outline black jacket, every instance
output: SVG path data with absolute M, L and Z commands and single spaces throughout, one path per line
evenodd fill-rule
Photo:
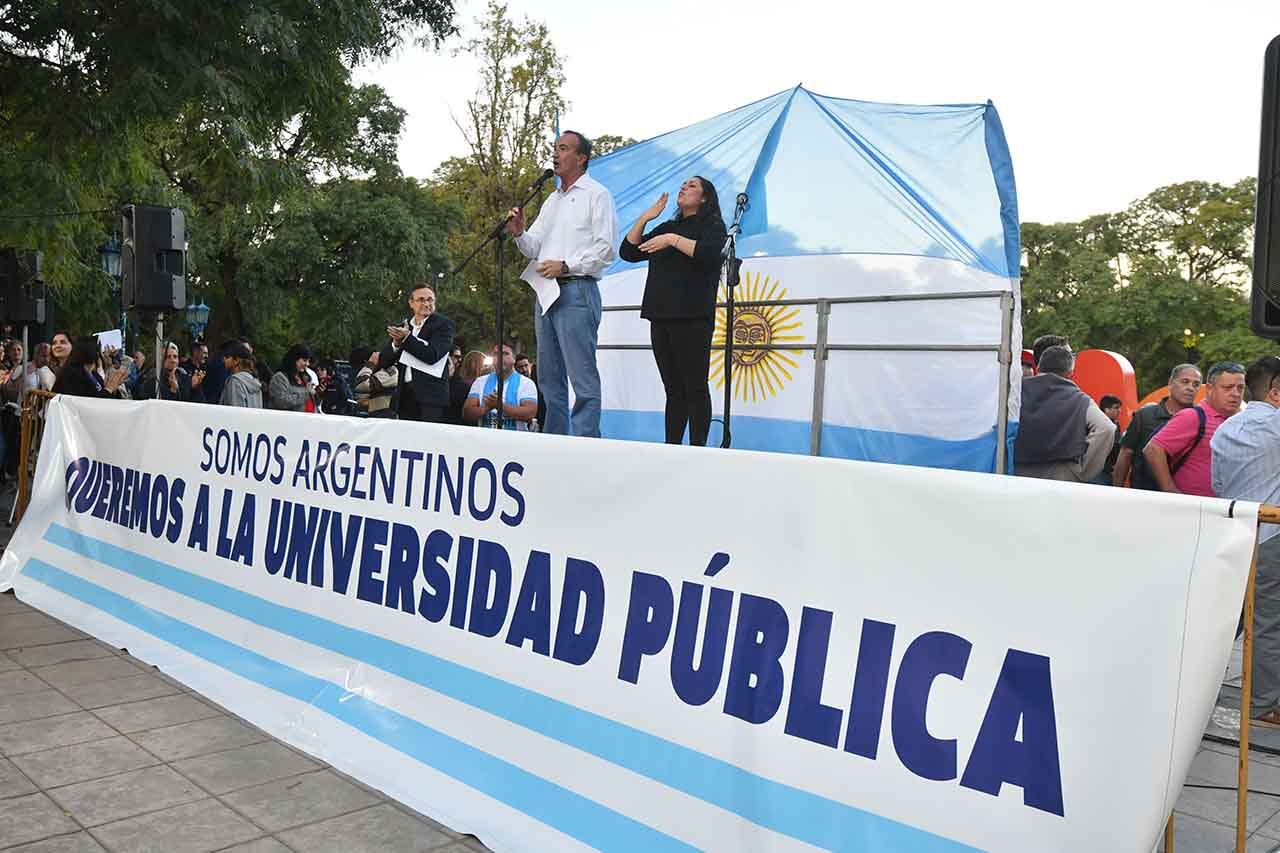
M 653 320 L 694 319 L 713 319 L 721 264 L 721 254 L 726 238 L 726 230 L 722 221 L 713 217 L 693 216 L 665 222 L 642 236 L 642 243 L 656 236 L 671 233 L 696 241 L 694 256 L 690 257 L 671 247 L 652 254 L 644 254 L 624 236 L 619 249 L 620 258 L 628 262 L 649 262 L 641 313 L 642 318 Z
M 76 365 L 66 365 L 60 373 L 53 388 L 53 393 L 75 396 L 105 398 L 111 398 L 115 396 L 107 393 L 104 387 L 97 383 L 88 374 L 82 366 Z
M 403 343 L 402 348 L 427 364 L 435 364 L 452 350 L 455 330 L 454 324 L 446 317 L 437 313 L 429 316 L 416 337 L 411 334 Z M 419 370 L 412 370 L 412 384 L 414 395 L 419 405 L 448 407 L 450 401 L 447 369 L 443 378 L 438 378 Z M 394 348 L 389 339 L 380 354 L 379 367 L 383 369 L 395 363 L 399 368 L 399 385 L 402 390 L 406 383 L 404 366 L 399 364 L 401 350 Z

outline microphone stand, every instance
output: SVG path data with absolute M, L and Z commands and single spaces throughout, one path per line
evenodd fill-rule
M 734 295 L 739 279 L 742 261 L 736 256 L 736 239 L 741 231 L 741 219 L 748 206 L 748 197 L 746 193 L 739 193 L 736 202 L 733 222 L 728 231 L 722 254 L 726 287 L 726 313 L 724 351 L 724 389 L 723 424 L 721 448 L 729 448 L 731 444 L 731 419 L 734 307 Z
M 497 380 L 496 390 L 498 401 L 496 428 L 502 430 L 504 418 L 502 410 L 504 395 L 503 355 L 505 324 L 505 315 L 504 245 L 507 236 L 506 227 L 511 218 L 509 213 L 493 228 L 483 241 L 476 245 L 467 257 L 451 271 L 450 278 L 456 277 L 479 253 L 490 242 L 495 243 L 496 283 L 495 323 L 497 340 L 497 354 L 495 365 Z M 525 197 L 516 207 L 522 209 L 540 192 L 543 184 L 555 175 L 553 169 L 546 169 L 532 185 Z

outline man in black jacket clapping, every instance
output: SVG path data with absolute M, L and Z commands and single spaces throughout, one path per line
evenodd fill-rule
M 386 327 L 390 340 L 380 353 L 379 362 L 383 369 L 395 363 L 399 370 L 399 396 L 397 408 L 400 419 L 442 423 L 449 400 L 447 361 L 453 346 L 455 326 L 447 317 L 436 313 L 436 293 L 430 285 L 423 283 L 415 286 L 409 294 L 409 304 L 414 315 L 402 325 Z

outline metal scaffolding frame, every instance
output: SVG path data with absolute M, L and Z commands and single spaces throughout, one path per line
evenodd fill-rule
M 772 350 L 812 352 L 815 360 L 815 370 L 810 433 L 810 455 L 820 455 L 825 398 L 826 366 L 829 352 L 993 352 L 1000 367 L 996 424 L 996 473 L 1008 473 L 1007 444 L 1009 395 L 1013 360 L 1012 339 L 1015 302 L 1012 290 L 974 291 L 769 300 L 735 301 L 735 310 L 754 307 L 791 306 L 814 306 L 817 313 L 817 329 L 813 343 L 777 344 L 732 344 L 734 350 Z M 998 301 L 1000 314 L 1000 340 L 997 344 L 829 344 L 829 320 L 833 306 L 880 303 L 983 299 Z M 652 351 L 649 344 L 598 344 L 598 350 L 619 350 Z M 640 312 L 640 305 L 604 306 L 604 312 Z M 723 309 L 727 306 L 721 301 L 716 308 Z

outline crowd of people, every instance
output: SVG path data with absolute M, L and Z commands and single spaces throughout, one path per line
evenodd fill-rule
M 420 419 L 421 400 L 440 401 L 437 422 L 497 426 L 497 378 L 500 373 L 504 381 L 503 428 L 537 431 L 545 407 L 534 381 L 536 363 L 509 343 L 503 344 L 501 363 L 495 371 L 498 350 L 463 352 L 465 341 L 451 338 L 440 379 L 445 393 L 437 399 L 430 390 L 411 400 L 405 391 L 422 386 L 421 377 L 403 378 L 409 370 L 369 347 L 356 347 L 345 361 L 316 357 L 304 342 L 291 346 L 274 371 L 257 363 L 251 342 L 240 337 L 223 343 L 212 361 L 207 343 L 197 340 L 183 359 L 177 342 L 165 342 L 159 371 L 147 366 L 146 354 L 139 350 L 126 360 L 115 350 L 101 348 L 97 336 L 75 338 L 58 331 L 51 343 L 37 344 L 31 361 L 23 361 L 21 341 L 4 342 L 4 360 L 0 365 L 0 395 L 6 403 L 4 429 L 0 434 L 0 457 L 6 446 L 15 447 L 22 391 L 33 388 L 76 396 L 141 400 L 150 399 L 362 417 Z
M 1178 364 L 1171 370 L 1166 397 L 1135 410 L 1126 430 L 1119 430 L 1120 399 L 1106 394 L 1096 402 L 1073 383 L 1074 356 L 1065 337 L 1045 335 L 1033 345 L 1034 368 L 1023 376 L 1020 426 L 1014 449 L 1014 470 L 1017 475 L 1280 505 L 1280 357 L 1264 356 L 1249 366 L 1235 362 L 1215 362 L 1204 375 L 1192 364 Z M 1257 723 L 1280 727 L 1280 524 L 1259 524 L 1255 604 L 1251 709 Z M 1203 385 L 1206 393 L 1196 402 Z

